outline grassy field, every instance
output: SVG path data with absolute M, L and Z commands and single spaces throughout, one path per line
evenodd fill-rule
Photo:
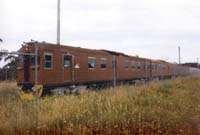
M 11 134 L 24 135 L 29 134 L 54 135 L 58 134 L 69 135 L 77 134 L 86 135 L 95 135 L 99 134 L 106 135 L 140 135 L 138 134 L 145 135 L 197 135 L 199 127 L 200 119 L 200 78 L 179 78 L 174 80 L 168 80 L 160 82 L 153 82 L 144 86 L 121 86 L 114 89 L 109 89 L 96 92 L 85 92 L 79 95 L 71 95 L 59 97 L 44 97 L 40 99 L 39 118 L 39 123 L 36 128 L 36 118 L 33 101 L 21 101 L 17 95 L 15 83 L 9 82 L 0 82 L 0 134 Z

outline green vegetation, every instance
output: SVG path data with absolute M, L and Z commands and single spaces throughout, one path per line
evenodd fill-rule
M 39 123 L 38 127 L 35 127 L 36 123 L 34 107 L 34 101 L 21 101 L 17 95 L 15 83 L 5 82 L 0 83 L 0 134 L 66 134 L 72 135 L 73 134 L 80 134 L 85 135 L 92 134 L 113 135 L 122 134 L 126 135 L 131 134 L 144 134 L 148 135 L 153 134 L 153 135 L 160 134 L 165 135 L 169 134 L 190 135 L 197 135 L 200 121 L 199 119 L 200 109 L 200 78 L 180 78 L 173 80 L 168 80 L 160 82 L 153 82 L 144 86 L 121 86 L 114 89 L 103 90 L 96 92 L 95 91 L 85 92 L 80 95 L 71 95 L 59 97 L 45 97 L 40 99 L 39 119 Z

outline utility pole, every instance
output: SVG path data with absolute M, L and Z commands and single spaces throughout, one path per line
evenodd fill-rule
M 181 49 L 179 45 L 178 47 L 178 54 L 179 64 L 181 64 Z
M 57 44 L 60 45 L 60 0 L 57 0 Z

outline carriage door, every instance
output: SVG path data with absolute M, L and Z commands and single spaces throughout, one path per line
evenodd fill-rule
M 64 74 L 64 81 L 66 82 L 70 82 L 72 79 L 72 56 L 68 55 L 63 55 L 63 66 L 64 70 L 62 71 L 64 71 L 63 76 Z
M 24 66 L 24 82 L 29 82 L 29 81 L 30 77 L 29 79 L 30 75 L 29 72 L 30 60 L 30 56 L 26 55 L 25 54 L 23 59 L 24 61 L 23 60 Z

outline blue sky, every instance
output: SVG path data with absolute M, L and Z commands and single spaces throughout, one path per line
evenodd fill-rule
M 154 59 L 162 59 L 171 62 L 178 62 L 178 46 L 181 46 L 182 62 L 193 62 L 197 60 L 197 57 L 200 57 L 200 11 L 200 0 L 61 0 L 61 44 L 76 46 L 94 49 L 106 49 L 125 53 L 129 55 L 137 55 Z M 32 39 L 39 41 L 44 41 L 54 43 L 56 42 L 56 8 L 57 0 L 0 0 L 0 14 L 1 18 L 0 25 L 0 36 L 4 41 L 0 46 L 2 48 L 12 51 L 19 49 L 23 41 L 29 41 Z

